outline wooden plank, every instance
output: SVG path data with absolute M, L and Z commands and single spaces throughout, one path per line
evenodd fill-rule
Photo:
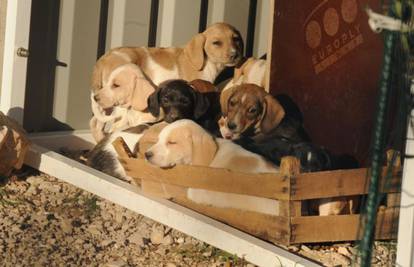
M 289 239 L 289 235 L 288 218 L 283 216 L 271 216 L 255 212 L 238 210 L 229 208 L 219 208 L 195 203 L 187 199 L 179 199 L 177 198 L 172 200 L 179 204 L 230 225 L 238 229 L 263 239 L 276 243 L 288 245 Z
M 288 180 L 276 174 L 251 174 L 235 172 L 225 169 L 212 168 L 201 166 L 178 165 L 169 169 L 163 169 L 149 164 L 143 159 L 119 158 L 129 176 L 141 179 L 151 179 L 162 183 L 194 188 L 248 195 L 276 199 L 288 199 Z
M 367 194 L 368 190 L 368 177 L 367 175 L 368 169 L 364 168 L 359 169 L 341 170 L 307 173 L 299 174 L 292 182 L 293 184 L 291 188 L 291 200 L 299 200 L 323 198 Z M 393 176 L 388 186 L 386 186 L 384 192 L 399 192 L 401 183 L 401 174 L 399 170 L 393 170 Z M 387 172 L 387 168 L 384 166 L 382 178 Z M 380 188 L 382 188 L 384 177 Z
M 291 243 L 312 243 L 334 241 L 346 241 L 358 239 L 358 235 L 360 216 L 358 215 L 339 215 L 335 216 L 314 216 L 292 217 L 291 220 L 292 233 L 291 238 Z M 396 239 L 399 210 L 390 208 L 379 212 L 377 216 L 376 239 Z
M 228 252 L 243 257 L 248 261 L 259 266 L 286 266 L 290 267 L 319 266 L 319 265 L 302 257 L 298 256 L 262 240 L 256 238 L 217 221 L 166 200 L 150 197 L 142 193 L 140 189 L 96 170 L 37 145 L 33 145 L 28 152 L 25 163 L 35 168 L 97 195 L 129 209 L 180 231 Z M 66 145 L 77 150 L 70 142 L 71 138 L 69 136 Z
M 148 179 L 144 179 L 141 183 L 141 188 L 144 193 L 152 196 L 166 199 L 177 198 L 185 198 L 187 195 L 187 188 L 179 186 L 172 185 L 166 184 L 162 184 L 158 182 Z
M 290 157 L 283 157 L 280 166 L 280 174 L 285 178 L 290 180 L 299 175 L 300 171 L 300 162 L 297 158 L 288 156 Z M 302 208 L 302 202 L 300 201 L 296 201 L 288 200 L 290 201 L 281 202 L 281 210 L 285 210 L 286 217 L 301 216 Z M 291 193 L 292 189 L 292 183 L 290 183 L 289 186 L 289 193 Z

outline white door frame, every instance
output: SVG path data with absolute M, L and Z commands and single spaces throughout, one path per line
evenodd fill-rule
M 0 110 L 16 120 L 20 123 L 23 123 L 23 114 L 25 97 L 27 62 L 27 58 L 17 56 L 17 51 L 19 47 L 28 49 L 29 40 L 31 9 L 32 0 L 7 1 L 6 25 L 5 32 L 5 40 L 3 66 L 0 105 Z
M 398 231 L 397 253 L 396 266 L 414 266 L 414 158 L 406 158 L 404 162 L 403 171 L 403 176 L 401 192 L 401 198 Z M 414 155 L 414 133 L 412 126 L 409 123 L 408 130 L 406 148 L 406 155 Z M 414 112 L 411 113 L 414 117 Z

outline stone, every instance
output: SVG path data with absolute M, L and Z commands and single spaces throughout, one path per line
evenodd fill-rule
M 173 244 L 173 238 L 169 235 L 168 235 L 164 237 L 162 243 L 163 245 L 168 246 L 172 244 Z
M 115 261 L 112 261 L 104 265 L 106 267 L 121 267 L 126 266 L 126 262 L 121 259 L 119 259 Z
M 338 253 L 332 253 L 331 255 L 334 260 L 342 266 L 347 266 L 351 264 L 351 260 L 347 257 Z
M 352 255 L 346 247 L 339 247 L 337 251 L 338 253 L 348 257 L 351 257 Z
M 289 250 L 293 252 L 298 252 L 299 251 L 299 247 L 294 245 L 292 245 L 288 247 L 288 251 Z
M 135 232 L 135 233 L 129 236 L 128 239 L 130 242 L 137 245 L 142 246 L 144 245 L 143 237 L 141 233 L 139 232 Z
M 176 267 L 176 264 L 169 262 L 166 264 L 166 267 Z
M 164 238 L 164 231 L 162 227 L 156 227 L 154 224 L 154 226 L 151 233 L 150 237 L 151 243 L 156 245 L 161 244 Z
M 312 250 L 308 247 L 305 245 L 301 245 L 300 249 L 306 252 L 311 252 Z

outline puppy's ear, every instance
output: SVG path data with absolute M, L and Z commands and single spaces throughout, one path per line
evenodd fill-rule
M 245 74 L 246 73 L 246 69 L 253 61 L 254 63 L 254 58 L 247 58 L 249 59 L 245 60 L 241 66 L 234 69 L 234 73 L 233 80 L 235 82 L 239 80 L 241 76 Z
M 194 80 L 189 83 L 195 90 L 196 91 L 201 93 L 212 92 L 218 92 L 218 88 L 216 87 L 210 82 L 201 79 L 198 79 Z
M 91 85 L 92 91 L 93 93 L 97 92 L 101 87 L 102 89 L 102 70 L 100 66 L 98 63 L 94 66 L 91 78 Z
M 150 95 L 147 100 L 148 109 L 151 114 L 155 117 L 157 117 L 160 115 L 160 111 L 159 96 L 161 89 L 158 89 Z
M 220 97 L 220 101 L 221 111 L 224 117 L 228 116 L 227 115 L 228 109 L 227 110 L 228 104 L 228 102 L 231 97 L 238 87 L 236 86 L 234 86 L 221 92 Z
M 198 119 L 204 115 L 207 111 L 210 105 L 210 101 L 208 99 L 204 94 L 194 91 L 194 106 L 195 104 L 194 111 L 194 118 L 197 119 Z
M 269 132 L 277 126 L 278 126 L 280 122 L 281 122 L 285 115 L 285 111 L 281 105 L 272 95 L 269 94 L 265 96 L 264 101 L 265 105 L 264 114 L 261 123 L 261 129 L 262 133 L 267 133 Z
M 135 83 L 135 87 L 133 96 L 132 101 L 132 105 L 133 109 L 141 111 L 144 111 L 148 106 L 148 100 L 151 94 L 153 94 L 155 90 L 151 83 L 147 80 L 144 78 L 136 78 Z
M 218 148 L 218 146 L 213 137 L 207 132 L 203 131 L 200 135 L 200 133 L 192 134 L 192 165 L 205 166 L 209 166 L 214 158 Z
M 201 33 L 199 33 L 192 38 L 189 43 L 187 43 L 184 49 L 184 53 L 187 58 L 187 59 L 196 70 L 200 70 L 203 68 L 204 64 L 204 45 L 206 40 L 205 36 Z

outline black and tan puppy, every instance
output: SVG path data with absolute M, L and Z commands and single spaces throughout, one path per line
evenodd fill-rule
M 219 94 L 218 92 L 207 92 L 203 93 L 199 92 L 189 83 L 183 80 L 178 79 L 176 80 L 169 80 L 162 83 L 154 93 L 149 96 L 148 101 L 148 108 L 152 115 L 157 117 L 161 114 L 166 122 L 171 123 L 177 120 L 184 119 L 190 119 L 198 123 L 204 128 L 212 133 L 218 132 L 218 126 L 217 122 L 220 115 Z
M 335 156 L 325 149 L 310 142 L 310 139 L 303 126 L 302 115 L 298 107 L 286 96 L 274 97 L 268 93 L 262 88 L 253 84 L 243 84 L 232 88 L 221 97 L 222 112 L 226 122 L 228 131 L 230 131 L 232 136 L 236 136 L 239 138 L 235 142 L 241 145 L 245 148 L 251 151 L 262 155 L 276 164 L 279 164 L 282 157 L 290 155 L 295 156 L 300 159 L 302 170 L 305 172 L 357 167 L 356 163 L 343 157 Z

